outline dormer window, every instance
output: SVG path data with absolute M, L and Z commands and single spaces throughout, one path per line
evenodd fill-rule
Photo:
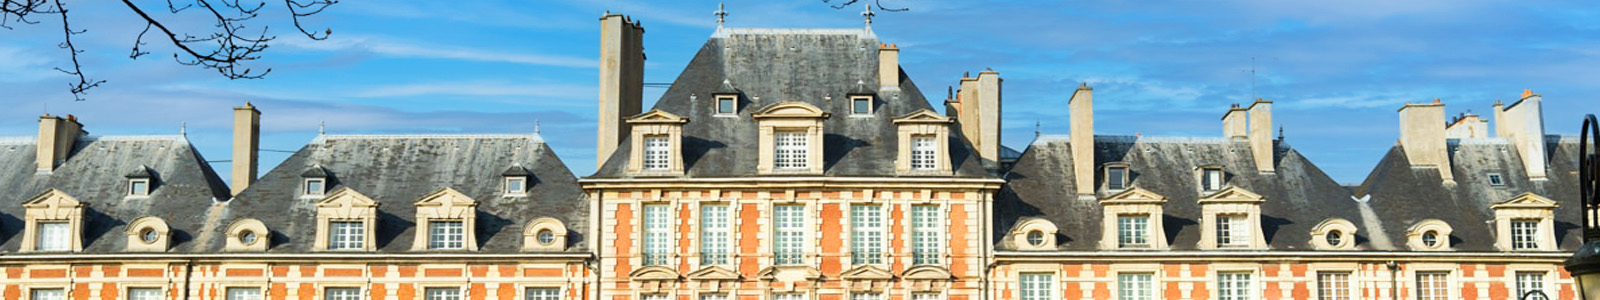
M 318 230 L 313 248 L 338 251 L 351 250 L 373 250 L 378 203 L 368 197 L 348 188 L 341 188 L 315 204 Z
M 36 251 L 66 251 L 70 250 L 71 230 L 71 225 L 67 222 L 53 221 L 37 223 L 37 237 L 35 248 Z
M 1325 250 L 1353 250 L 1355 245 L 1355 235 L 1357 228 L 1353 223 L 1347 220 L 1338 218 L 1326 219 L 1314 227 L 1309 234 L 1313 239 L 1309 242 L 1314 249 Z
M 528 181 L 533 174 L 519 164 L 515 164 L 500 175 L 504 178 L 503 190 L 503 194 L 507 196 L 516 196 L 525 195 L 528 189 Z
M 1118 191 L 1127 189 L 1128 185 L 1128 177 L 1129 177 L 1127 164 L 1116 163 L 1105 166 L 1105 176 L 1106 188 L 1107 190 Z
M 1202 210 L 1202 225 L 1201 249 L 1266 249 L 1267 245 L 1262 231 L 1260 205 L 1265 201 L 1264 197 L 1237 186 L 1230 186 L 1198 200 Z
M 715 97 L 717 106 L 716 109 L 717 114 L 722 115 L 732 115 L 737 113 L 737 95 L 719 95 Z
M 1250 238 L 1248 219 L 1245 215 L 1237 214 L 1219 214 L 1215 216 L 1216 230 L 1216 244 L 1220 247 L 1235 247 L 1248 246 Z
M 637 175 L 677 175 L 683 173 L 683 159 L 679 150 L 682 149 L 682 125 L 686 124 L 689 120 L 661 110 L 654 110 L 629 118 L 626 122 L 633 126 L 631 130 L 631 147 L 627 168 L 630 173 Z
M 21 251 L 25 252 L 40 251 L 81 251 L 81 240 L 78 234 L 82 229 L 84 205 L 76 199 L 56 189 L 51 189 L 23 203 L 25 209 L 24 222 L 24 228 Z
M 1200 169 L 1200 184 L 1203 191 L 1214 191 L 1221 190 L 1224 183 L 1224 173 L 1222 168 L 1218 167 L 1205 167 Z
M 800 101 L 786 101 L 773 104 L 752 115 L 758 122 L 759 137 L 758 172 L 762 174 L 780 173 L 785 174 L 821 174 L 823 170 L 822 159 L 823 150 L 822 139 L 824 130 L 823 123 L 830 114 L 809 103 Z
M 1557 203 L 1547 198 L 1531 193 L 1524 193 L 1512 199 L 1494 204 L 1490 206 L 1494 211 L 1496 235 L 1497 239 L 1496 244 L 1501 250 L 1518 251 L 1543 251 L 1556 250 L 1554 239 L 1553 211 L 1557 207 Z
M 937 151 L 937 147 L 935 143 L 935 139 L 934 135 L 922 134 L 912 136 L 911 163 L 911 169 L 916 170 L 933 170 L 935 167 L 935 159 Z
M 1426 219 L 1419 222 L 1410 227 L 1407 231 L 1407 246 L 1413 250 L 1430 251 L 1436 251 L 1447 250 L 1451 247 L 1449 242 L 1452 231 L 1451 227 L 1446 223 L 1440 220 L 1434 219 Z
M 668 139 L 667 135 L 646 135 L 644 143 L 645 147 L 644 152 L 644 156 L 643 169 L 655 171 L 666 170 L 669 166 L 669 157 L 670 151 Z
M 809 157 L 808 153 L 810 146 L 809 138 L 806 132 L 800 131 L 781 131 L 774 134 L 775 145 L 774 162 L 774 168 L 781 170 L 802 170 L 809 167 Z
M 1103 208 L 1102 240 L 1099 245 L 1103 249 L 1161 249 L 1167 247 L 1161 219 L 1163 212 L 1163 206 L 1167 201 L 1166 197 L 1144 189 L 1135 187 L 1099 200 Z
M 419 230 L 414 238 L 413 250 L 477 250 L 475 227 L 477 201 L 451 188 L 447 187 L 426 195 L 415 202 L 416 212 L 415 219 Z
M 303 194 L 309 196 L 319 196 L 325 194 L 325 179 L 321 178 L 306 178 L 303 185 L 304 189 Z
M 152 188 L 151 183 L 154 176 L 153 172 L 146 166 L 141 166 L 124 176 L 127 177 L 126 196 L 137 197 L 148 196 Z
M 1117 216 L 1118 234 L 1118 246 L 1123 248 L 1134 247 L 1148 247 L 1148 232 L 1150 215 L 1144 214 L 1125 214 Z
M 1504 186 L 1505 184 L 1502 174 L 1498 173 L 1489 173 L 1487 175 L 1490 186 Z
M 872 96 L 850 96 L 851 108 L 851 115 L 869 115 L 873 114 L 872 109 Z
M 947 153 L 948 144 L 940 142 L 948 140 L 949 134 L 949 128 L 954 120 L 946 116 L 939 115 L 928 109 L 924 109 L 896 118 L 892 121 L 897 127 L 897 136 L 901 141 L 896 167 L 898 173 L 908 175 L 948 175 L 952 168 Z
M 301 174 L 303 181 L 301 187 L 301 195 L 308 197 L 320 197 L 325 195 L 328 190 L 328 185 L 329 171 L 319 165 L 315 165 L 310 168 Z

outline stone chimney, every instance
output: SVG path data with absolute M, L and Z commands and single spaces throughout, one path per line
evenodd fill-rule
M 1253 157 L 1259 173 L 1268 174 L 1275 173 L 1274 159 L 1275 153 L 1275 147 L 1272 135 L 1273 126 L 1271 108 L 1273 101 L 1258 99 L 1247 108 L 1249 122 L 1248 127 L 1247 137 L 1250 144 Z
M 1228 112 L 1222 117 L 1224 137 L 1232 139 L 1246 139 L 1248 134 L 1247 119 L 1247 111 L 1235 102 L 1230 108 Z
M 1524 90 L 1520 100 L 1502 108 L 1497 108 L 1498 124 L 1497 134 L 1507 139 L 1514 147 L 1523 161 L 1525 170 L 1531 180 L 1546 180 L 1546 163 L 1547 165 L 1544 125 L 1542 117 L 1542 95 L 1531 93 L 1531 90 Z
M 66 160 L 78 137 L 87 134 L 82 128 L 82 124 L 77 121 L 75 116 L 69 115 L 63 117 L 46 114 L 40 118 L 40 124 L 36 147 L 36 166 L 37 172 L 47 174 L 52 172 L 54 168 Z
M 979 72 L 977 79 L 977 105 L 975 110 L 977 114 L 976 120 L 978 133 L 976 147 L 985 167 L 992 170 L 999 169 L 999 156 L 1001 144 L 1002 82 L 998 72 L 989 69 Z
M 1447 139 L 1464 139 L 1485 138 L 1489 137 L 1488 132 L 1488 120 L 1480 117 L 1474 114 L 1469 114 L 1463 113 L 1454 119 L 1447 125 L 1445 130 Z
M 242 107 L 233 107 L 233 134 L 231 178 L 231 194 L 236 196 L 255 181 L 258 168 L 258 161 L 260 121 L 260 112 L 247 101 Z
M 1073 163 L 1074 181 L 1079 199 L 1094 200 L 1096 187 L 1094 183 L 1096 166 L 1094 152 L 1094 140 L 1093 89 L 1085 83 L 1079 86 L 1069 100 L 1070 136 L 1070 147 Z
M 608 14 L 601 18 L 599 81 L 597 151 L 597 168 L 605 163 L 624 137 L 628 136 L 629 128 L 623 119 L 641 113 L 642 99 L 643 70 L 645 58 L 642 45 L 643 29 L 638 22 L 618 14 Z
M 979 131 L 979 126 L 981 122 L 976 121 L 980 110 L 978 107 L 978 79 L 970 76 L 970 73 L 964 73 L 955 92 L 955 98 L 952 107 L 956 108 L 954 116 L 957 121 L 963 136 L 972 144 L 976 147 L 981 142 L 981 135 Z
M 1406 104 L 1398 110 L 1400 117 L 1400 144 L 1412 168 L 1425 167 L 1433 167 L 1438 169 L 1443 181 L 1449 183 L 1454 181 L 1447 151 L 1444 123 L 1444 113 L 1445 105 L 1437 100 L 1431 103 L 1410 103 Z
M 881 44 L 878 53 L 879 62 L 878 79 L 880 91 L 900 91 L 900 77 L 899 50 L 896 45 L 890 44 Z

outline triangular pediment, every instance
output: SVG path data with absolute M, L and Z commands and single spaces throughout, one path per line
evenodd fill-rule
M 736 280 L 740 278 L 738 273 L 726 268 L 719 266 L 709 266 L 696 271 L 689 274 L 687 277 L 692 280 L 706 281 L 717 280 L 729 281 Z
M 657 109 L 654 109 L 650 111 L 630 117 L 625 121 L 628 123 L 687 123 L 688 119 L 682 117 L 668 112 Z
M 80 208 L 83 204 L 79 200 L 61 190 L 53 188 L 31 198 L 27 201 L 23 203 L 24 208 L 31 209 L 57 209 L 62 208 L 71 209 Z
M 902 277 L 906 280 L 949 280 L 953 278 L 950 272 L 946 269 L 940 266 L 922 265 L 907 269 Z
M 846 280 L 889 280 L 893 278 L 893 274 L 883 268 L 873 265 L 862 265 L 853 268 L 841 273 L 840 278 Z
M 1490 205 L 1492 209 L 1509 208 L 1529 208 L 1552 209 L 1557 207 L 1558 203 L 1548 198 L 1529 192 L 1517 196 L 1509 200 Z
M 377 207 L 378 203 L 365 195 L 347 187 L 342 187 L 337 190 L 316 203 L 316 206 L 320 208 L 334 208 Z
M 809 103 L 801 101 L 786 101 L 771 105 L 752 116 L 756 118 L 827 118 L 830 114 Z
M 896 118 L 891 122 L 896 124 L 905 123 L 951 123 L 955 121 L 947 116 L 940 115 L 928 109 L 922 109 Z
M 1228 186 L 1221 190 L 1199 199 L 1198 202 L 1203 203 L 1258 203 L 1266 201 L 1264 197 L 1248 190 L 1235 186 Z
M 629 274 L 629 278 L 635 281 L 675 281 L 679 279 L 679 275 L 673 270 L 669 268 L 661 266 L 648 266 L 635 270 Z
M 422 197 L 414 203 L 420 207 L 441 207 L 446 208 L 470 206 L 475 206 L 477 202 L 473 199 L 452 188 L 446 187 Z
M 1137 187 L 1131 187 L 1121 192 L 1098 200 L 1103 204 L 1161 204 L 1167 202 L 1167 197 L 1145 189 Z

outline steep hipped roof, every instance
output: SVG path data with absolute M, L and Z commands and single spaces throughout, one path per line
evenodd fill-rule
M 1199 186 L 1196 173 L 1199 167 L 1222 167 L 1226 176 L 1226 183 L 1266 197 L 1261 206 L 1263 233 L 1272 250 L 1310 250 L 1310 229 L 1324 220 L 1337 217 L 1359 223 L 1360 216 L 1348 192 L 1296 151 L 1281 143 L 1275 148 L 1276 174 L 1259 174 L 1252 158 L 1250 145 L 1244 141 L 1219 138 L 1195 138 L 1095 136 L 1095 171 L 1108 162 L 1127 163 L 1131 185 L 1167 197 L 1163 219 L 1167 241 L 1173 249 L 1188 250 L 1197 249 L 1201 233 L 1201 207 L 1196 200 L 1208 195 Z M 1100 243 L 1103 214 L 1101 204 L 1093 199 L 1079 200 L 1076 194 L 1073 164 L 1069 140 L 1064 136 L 1042 136 L 1027 149 L 1007 176 L 1008 183 L 996 197 L 994 233 L 999 250 L 1015 250 L 1005 235 L 1025 219 L 1040 218 L 1053 222 L 1059 230 L 1057 238 L 1058 250 L 1095 250 Z M 1103 186 L 1104 177 L 1096 173 L 1096 186 Z M 1110 196 L 1102 187 L 1098 197 Z
M 1558 248 L 1572 252 L 1582 243 L 1577 196 L 1577 141 L 1553 136 L 1547 144 L 1549 163 L 1546 180 L 1533 180 L 1527 175 L 1521 158 L 1507 140 L 1502 138 L 1452 139 L 1448 150 L 1455 184 L 1444 184 L 1437 168 L 1413 168 L 1400 145 L 1393 147 L 1357 190 L 1355 195 L 1370 198 L 1365 204 L 1375 213 L 1374 224 L 1381 223 L 1384 232 L 1397 247 L 1403 249 L 1407 231 L 1414 224 L 1425 219 L 1438 219 L 1449 224 L 1452 230 L 1450 247 L 1463 251 L 1500 251 L 1495 245 L 1494 215 L 1490 205 L 1511 199 L 1523 193 L 1532 193 L 1554 200 L 1559 205 L 1555 210 L 1555 233 Z M 1491 173 L 1500 174 L 1504 185 L 1492 186 L 1487 177 Z
M 305 171 L 319 165 L 326 172 L 329 191 L 347 187 L 379 203 L 378 222 L 375 239 L 378 252 L 410 252 L 416 231 L 415 201 L 442 188 L 451 188 L 477 201 L 477 237 L 480 253 L 519 253 L 523 243 L 522 230 L 529 222 L 541 217 L 550 217 L 563 221 L 568 229 L 568 252 L 582 251 L 587 230 L 587 204 L 574 176 L 538 135 L 433 135 L 355 136 L 328 135 L 319 138 L 293 154 L 226 205 L 227 215 L 218 223 L 224 226 L 242 218 L 257 218 L 272 232 L 270 252 L 309 252 L 316 236 L 316 210 L 314 204 L 322 199 L 302 197 L 299 193 Z M 501 191 L 505 171 L 517 165 L 531 173 L 526 196 L 506 197 Z M 219 251 L 225 242 L 220 234 L 207 241 L 207 251 Z
M 50 189 L 58 189 L 86 204 L 82 234 L 84 253 L 124 252 L 126 248 L 125 227 L 135 219 L 150 216 L 162 218 L 172 230 L 171 248 L 181 252 L 194 246 L 194 237 L 215 228 L 207 213 L 228 197 L 229 188 L 183 136 L 110 136 L 106 137 L 86 137 L 78 140 L 66 161 L 47 174 L 36 173 L 34 163 L 36 144 L 32 142 L 0 142 L 0 192 L 0 223 L 0 251 L 17 252 L 21 245 L 24 210 L 21 203 Z M 149 197 L 126 197 L 129 172 L 145 167 L 152 180 Z
M 828 176 L 894 176 L 898 138 L 891 118 L 932 107 L 902 70 L 899 91 L 878 90 L 878 58 L 879 40 L 867 30 L 722 29 L 706 43 L 653 108 L 690 119 L 684 126 L 684 164 L 687 177 L 736 177 L 757 175 L 758 123 L 750 116 L 764 107 L 784 101 L 803 101 L 833 114 L 824 123 L 824 174 Z M 988 175 L 967 143 L 959 136 L 959 130 L 952 130 L 950 153 L 956 177 L 980 177 Z M 628 178 L 625 171 L 631 142 L 624 140 L 593 177 L 598 178 Z M 721 91 L 741 92 L 736 116 L 716 116 L 713 94 Z M 849 96 L 853 91 L 876 94 L 871 117 L 851 116 Z

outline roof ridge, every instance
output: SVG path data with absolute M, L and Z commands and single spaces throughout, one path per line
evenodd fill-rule
M 37 141 L 35 137 L 29 136 L 0 136 L 0 144 L 7 145 L 14 145 L 35 144 Z
M 368 139 L 514 139 L 525 138 L 540 143 L 544 142 L 541 135 L 536 133 L 530 133 L 528 134 L 390 134 L 368 135 L 335 135 L 327 134 L 319 136 L 316 141 L 335 140 Z

